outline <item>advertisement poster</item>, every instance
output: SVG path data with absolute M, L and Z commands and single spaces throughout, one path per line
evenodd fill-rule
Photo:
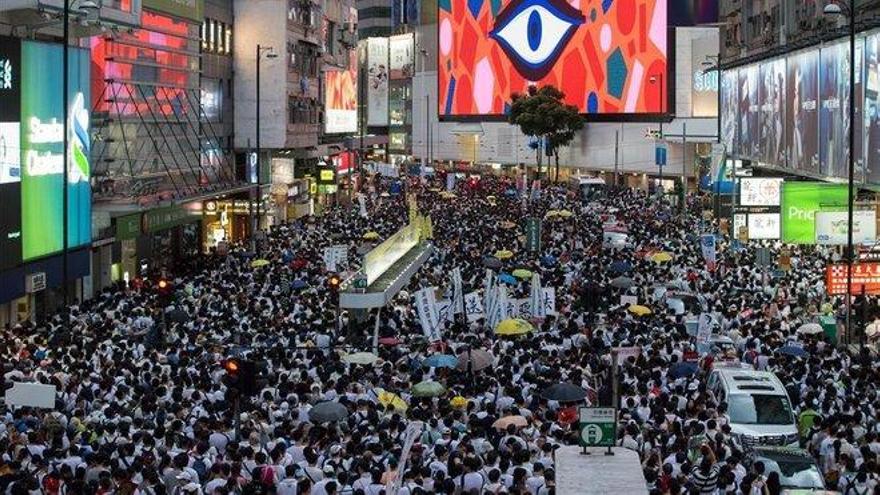
M 722 142 L 725 146 L 725 150 L 729 153 L 732 153 L 739 149 L 738 121 L 738 71 L 734 69 L 722 72 L 721 85 L 721 94 Z
M 864 135 L 864 147 L 866 158 L 866 168 L 867 182 L 876 184 L 880 182 L 880 33 L 866 37 L 865 56 L 865 84 L 864 88 L 865 98 L 865 109 L 866 113 Z
M 22 128 L 22 256 L 25 261 L 57 252 L 63 249 L 63 138 L 64 134 L 61 86 L 62 49 L 60 45 L 27 41 L 22 43 L 22 79 L 21 102 Z M 89 115 L 90 107 L 90 77 L 89 54 L 86 50 L 70 50 L 68 129 L 70 148 L 68 165 L 68 246 L 75 247 L 91 241 L 90 154 Z
M 781 178 L 742 178 L 740 181 L 740 200 L 739 204 L 743 206 L 779 206 L 780 202 L 781 188 L 783 181 Z
M 367 43 L 367 99 L 368 103 L 367 114 L 367 126 L 388 126 L 389 71 L 388 50 L 388 38 L 368 38 Z
M 849 51 L 847 42 L 824 47 L 821 51 L 820 76 L 819 90 L 821 103 L 819 114 L 819 173 L 831 177 L 847 177 L 848 140 L 848 127 L 844 121 L 848 119 L 849 111 L 849 92 L 848 88 L 849 76 Z
M 10 268 L 21 262 L 21 149 L 20 143 L 21 97 L 21 42 L 16 38 L 0 37 L 0 269 Z
M 652 114 L 668 110 L 665 100 L 670 88 L 667 72 L 667 0 L 634 0 L 611 2 L 525 2 L 514 0 L 500 0 L 493 2 L 438 1 L 438 104 L 441 117 L 484 116 L 503 116 L 514 93 L 524 93 L 531 81 L 539 86 L 554 85 L 566 95 L 566 102 L 589 114 Z
M 781 210 L 782 218 L 782 242 L 797 244 L 812 244 L 816 243 L 815 224 L 815 216 L 817 211 L 831 207 L 846 206 L 848 198 L 848 187 L 844 184 L 834 184 L 818 182 L 784 182 L 782 188 Z
M 848 241 L 848 213 L 846 209 L 817 211 L 815 218 L 816 243 L 822 245 L 846 245 Z M 858 210 L 853 210 L 853 242 L 857 244 L 874 245 L 877 239 L 876 218 L 876 210 L 872 209 Z
M 718 110 L 719 71 L 714 70 L 714 59 L 717 55 L 718 38 L 716 34 L 710 37 L 694 39 L 691 43 L 692 79 L 692 89 L 691 93 L 692 107 L 691 116 L 696 117 L 716 117 Z
M 339 70 L 328 70 L 324 72 L 325 82 L 325 133 L 352 133 L 357 131 L 357 78 L 357 63 L 355 51 L 351 50 L 350 55 L 349 69 Z
M 414 35 L 410 33 L 391 37 L 389 42 L 390 52 L 390 79 L 402 79 L 411 77 L 414 73 Z
M 780 58 L 760 65 L 760 78 L 761 82 L 760 101 L 760 144 L 762 160 L 769 164 L 782 167 L 786 165 L 785 160 L 785 147 L 784 120 L 786 102 L 785 95 L 786 84 L 785 83 L 786 73 L 785 58 Z
M 760 104 L 758 100 L 758 87 L 759 71 L 757 65 L 743 67 L 739 71 L 739 106 L 738 110 L 740 123 L 739 128 L 739 154 L 744 158 L 752 158 L 756 159 L 760 157 Z
M 818 173 L 819 158 L 818 153 L 818 57 L 818 50 L 810 50 L 788 58 L 788 75 L 787 79 L 788 93 L 788 104 L 786 134 L 786 145 L 788 156 L 788 166 L 795 170 L 813 173 Z
M 770 240 L 779 239 L 780 235 L 780 214 L 776 213 L 749 213 L 747 219 L 748 233 L 749 239 L 764 240 Z

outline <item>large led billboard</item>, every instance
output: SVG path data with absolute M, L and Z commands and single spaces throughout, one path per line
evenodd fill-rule
M 720 80 L 721 117 L 722 123 L 722 142 L 725 146 L 726 152 L 733 154 L 738 148 L 738 72 L 736 69 L 722 72 L 722 76 Z
M 880 34 L 867 36 L 865 50 L 865 110 L 864 149 L 866 153 L 866 171 L 867 181 L 871 183 L 880 183 Z
M 810 50 L 787 58 L 787 92 L 788 98 L 786 134 L 788 165 L 793 170 L 818 173 L 819 158 L 818 153 L 818 112 L 819 108 L 818 87 L 818 72 L 819 54 L 818 50 Z
M 495 0 L 491 1 L 439 0 L 438 5 L 438 67 L 439 113 L 442 118 L 471 117 L 500 117 L 508 111 L 512 94 L 525 93 L 531 84 L 556 86 L 566 94 L 566 101 L 588 114 L 654 114 L 668 111 L 665 96 L 670 90 L 667 74 L 667 0 L 625 0 L 597 2 L 553 0 Z
M 21 175 L 20 121 L 21 95 L 21 45 L 18 39 L 0 37 L 0 269 L 10 268 L 21 262 L 21 219 L 20 215 L 21 203 L 20 183 Z
M 815 220 L 816 212 L 833 207 L 846 206 L 848 198 L 848 189 L 846 185 L 817 182 L 784 182 L 782 186 L 781 204 L 782 226 L 782 242 L 797 244 L 814 244 L 816 240 Z
M 849 150 L 848 127 L 844 121 L 848 121 L 849 109 L 849 43 L 836 43 L 822 48 L 819 76 L 820 107 L 819 116 L 819 173 L 826 176 L 837 177 L 846 177 Z
M 68 188 L 68 247 L 74 247 L 89 243 L 91 238 L 90 155 L 90 63 L 88 50 L 73 49 L 69 50 L 68 129 L 64 129 L 62 82 L 63 53 L 61 45 L 27 41 L 21 44 L 21 123 L 22 170 L 21 185 L 22 258 L 26 261 L 63 250 L 63 186 Z M 64 160 L 63 139 L 66 131 L 69 139 L 68 174 L 67 185 L 63 183 Z
M 357 131 L 357 64 L 356 53 L 352 50 L 350 54 L 349 68 L 342 70 L 329 70 L 324 73 L 325 81 L 325 133 L 351 133 Z
M 760 123 L 760 103 L 758 97 L 758 89 L 759 69 L 755 65 L 741 68 L 738 72 L 739 82 L 738 94 L 739 100 L 738 110 L 739 114 L 739 152 L 742 156 L 753 157 L 759 157 L 760 145 L 759 127 Z

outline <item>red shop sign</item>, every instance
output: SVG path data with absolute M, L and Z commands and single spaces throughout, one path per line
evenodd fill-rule
M 880 262 L 870 262 L 866 263 L 860 263 L 853 265 L 851 293 L 854 295 L 861 294 L 880 294 Z M 829 264 L 826 269 L 826 290 L 829 295 L 841 295 L 846 293 L 847 281 L 847 266 L 845 263 Z

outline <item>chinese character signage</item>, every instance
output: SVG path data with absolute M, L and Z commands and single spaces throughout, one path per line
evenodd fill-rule
M 851 290 L 852 294 L 880 294 L 880 263 L 874 262 L 862 263 L 853 265 L 852 283 Z M 847 281 L 847 266 L 845 263 L 829 264 L 826 269 L 826 290 L 829 295 L 840 295 L 846 293 Z

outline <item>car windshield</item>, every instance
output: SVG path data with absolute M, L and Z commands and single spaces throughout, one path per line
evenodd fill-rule
M 741 424 L 780 425 L 793 423 L 790 407 L 787 398 L 777 395 L 749 395 L 744 394 L 731 396 L 729 408 L 731 422 Z
M 800 459 L 794 458 L 774 459 L 764 457 L 756 459 L 763 462 L 766 469 L 765 473 L 775 472 L 779 472 L 781 488 L 820 489 L 825 489 L 822 475 L 818 470 L 814 462 L 810 459 Z

